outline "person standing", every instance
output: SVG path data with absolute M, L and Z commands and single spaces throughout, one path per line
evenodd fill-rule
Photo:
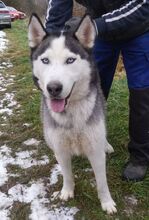
M 120 51 L 123 57 L 124 65 L 126 70 L 129 93 L 129 135 L 130 139 L 128 145 L 130 157 L 122 174 L 122 178 L 125 180 L 139 181 L 144 179 L 149 165 L 149 0 L 75 0 L 79 3 L 86 7 L 88 12 L 91 14 L 97 31 L 97 37 L 93 51 L 94 57 L 98 67 L 101 80 L 101 86 L 106 99 L 108 98 L 109 93 L 120 53 Z M 49 3 L 45 25 L 47 32 L 59 31 L 63 30 L 66 22 L 72 17 L 73 5 L 73 0 L 49 0 Z

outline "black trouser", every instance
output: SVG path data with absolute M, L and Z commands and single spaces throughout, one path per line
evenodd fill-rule
M 131 160 L 138 162 L 142 164 L 149 164 L 149 89 L 130 89 L 129 108 L 130 106 L 129 121 L 129 129 L 130 141 L 128 145 L 129 153 L 130 151 L 130 156 Z

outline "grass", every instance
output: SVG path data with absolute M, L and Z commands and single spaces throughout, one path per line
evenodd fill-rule
M 149 211 L 148 207 L 149 201 L 149 175 L 143 182 L 135 183 L 128 183 L 121 180 L 121 173 L 124 165 L 128 158 L 127 146 L 128 140 L 128 91 L 125 76 L 115 78 L 108 102 L 107 111 L 107 119 L 108 139 L 115 149 L 115 153 L 108 157 L 107 166 L 107 172 L 109 187 L 113 197 L 117 204 L 118 213 L 113 216 L 109 216 L 102 212 L 97 196 L 96 188 L 91 186 L 90 182 L 92 179 L 94 184 L 94 176 L 92 172 L 83 172 L 82 170 L 90 167 L 90 166 L 87 160 L 82 158 L 74 158 L 73 163 L 73 169 L 76 176 L 77 176 L 75 192 L 75 199 L 65 203 L 69 206 L 77 206 L 80 210 L 75 217 L 76 220 L 109 220 L 113 219 L 126 220 L 145 220 L 149 219 Z M 9 91 L 16 91 L 16 98 L 21 106 L 21 111 L 16 111 L 15 116 L 10 117 L 7 125 L 4 130 L 7 134 L 0 140 L 0 144 L 9 143 L 11 144 L 13 152 L 19 151 L 21 147 L 22 142 L 30 137 L 34 137 L 43 141 L 38 148 L 38 154 L 39 158 L 43 155 L 48 155 L 50 160 L 50 164 L 43 166 L 30 168 L 24 171 L 16 166 L 10 166 L 8 167 L 10 171 L 14 171 L 21 176 L 12 178 L 11 178 L 7 187 L 3 187 L 2 191 L 7 191 L 8 185 L 14 186 L 15 182 L 26 183 L 32 180 L 48 177 L 50 172 L 51 167 L 55 164 L 55 159 L 52 152 L 47 147 L 43 139 L 42 128 L 39 116 L 40 100 L 40 94 L 35 88 L 32 81 L 31 65 L 29 59 L 29 52 L 27 38 L 27 21 L 18 21 L 13 24 L 12 30 L 6 30 L 9 41 L 9 47 L 4 56 L 0 55 L 0 59 L 5 61 L 9 60 L 13 63 L 13 68 L 7 70 L 7 74 L 12 74 L 16 75 L 15 84 L 9 87 Z M 11 213 L 11 219 L 20 220 L 27 219 L 28 214 L 30 211 L 29 206 L 25 204 L 15 203 Z M 49 197 L 52 192 L 60 190 L 62 183 L 62 179 L 61 177 L 59 183 L 50 189 Z M 138 205 L 132 205 L 126 197 L 133 195 L 138 201 Z M 26 128 L 22 125 L 25 123 L 31 123 L 30 127 Z

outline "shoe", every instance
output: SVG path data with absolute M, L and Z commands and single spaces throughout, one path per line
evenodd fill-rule
M 148 166 L 146 165 L 144 165 L 133 163 L 130 161 L 126 164 L 126 166 L 122 174 L 122 180 L 131 181 L 142 181 L 144 178 L 146 174 Z

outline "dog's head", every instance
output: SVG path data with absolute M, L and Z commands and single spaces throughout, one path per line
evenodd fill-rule
M 91 63 L 90 59 L 91 55 L 91 50 L 94 45 L 94 41 L 96 36 L 96 31 L 93 23 L 89 15 L 87 15 L 82 19 L 75 32 L 76 33 L 54 33 L 48 34 L 46 31 L 37 15 L 33 14 L 30 19 L 28 35 L 29 43 L 31 50 L 31 57 L 33 72 L 33 76 L 35 83 L 42 92 L 46 99 L 49 107 L 52 111 L 57 112 L 63 112 L 69 105 L 69 101 L 75 101 L 81 99 L 87 95 L 89 89 L 91 78 Z

